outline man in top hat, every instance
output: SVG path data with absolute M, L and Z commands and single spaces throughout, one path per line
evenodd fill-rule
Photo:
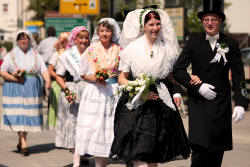
M 222 25 L 226 17 L 223 12 L 223 1 L 217 0 L 204 0 L 203 6 L 204 10 L 198 13 L 198 16 L 201 20 L 205 32 L 199 36 L 187 42 L 173 69 L 173 74 L 174 78 L 187 88 L 188 98 L 189 122 L 189 138 L 192 150 L 191 163 L 191 167 L 220 167 L 222 162 L 224 151 L 232 150 L 232 117 L 234 118 L 234 122 L 236 123 L 243 119 L 245 110 L 248 105 L 248 101 L 245 86 L 245 80 L 244 71 L 239 48 L 237 43 L 223 34 L 219 32 Z M 198 76 L 202 82 L 200 85 L 192 85 L 190 82 L 191 78 L 186 69 L 191 63 L 192 67 L 192 74 Z M 229 70 L 231 70 L 234 95 L 235 106 L 232 113 L 231 96 L 231 91 L 229 77 Z

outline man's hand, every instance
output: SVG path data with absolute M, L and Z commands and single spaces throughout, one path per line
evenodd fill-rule
M 212 89 L 216 88 L 214 86 L 206 83 L 204 83 L 200 86 L 199 91 L 199 93 L 205 98 L 209 100 L 212 100 L 216 97 L 217 93 L 212 90 Z
M 234 122 L 236 123 L 240 121 L 244 118 L 245 110 L 242 106 L 235 106 L 233 111 L 232 118 L 234 118 Z

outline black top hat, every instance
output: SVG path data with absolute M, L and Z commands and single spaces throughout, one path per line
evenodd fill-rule
M 201 20 L 204 14 L 213 13 L 219 15 L 222 19 L 224 21 L 226 17 L 224 13 L 223 14 L 224 6 L 224 0 L 203 0 L 203 11 L 199 12 L 198 15 L 198 16 Z

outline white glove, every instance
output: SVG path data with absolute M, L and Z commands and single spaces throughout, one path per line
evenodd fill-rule
M 245 110 L 242 106 L 235 106 L 233 111 L 232 118 L 234 118 L 234 122 L 236 123 L 243 119 L 244 118 Z
M 204 97 L 209 100 L 212 100 L 216 97 L 217 93 L 212 90 L 212 89 L 216 88 L 214 86 L 206 83 L 204 83 L 200 86 L 199 91 L 199 93 Z

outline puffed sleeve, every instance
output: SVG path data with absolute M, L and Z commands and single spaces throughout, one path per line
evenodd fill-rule
M 118 70 L 121 71 L 126 72 L 130 72 L 131 66 L 131 60 L 129 51 L 130 47 L 126 47 L 124 50 L 120 51 L 119 55 L 120 57 L 119 67 Z
M 61 60 L 61 59 L 65 58 L 64 54 L 61 54 L 59 58 L 57 70 L 56 68 L 56 74 L 61 75 L 59 76 L 64 76 L 66 72 L 66 69 Z
M 58 59 L 58 52 L 54 52 L 54 53 L 51 58 L 49 62 L 49 64 L 53 65 L 55 67 L 57 63 Z
M 1 66 L 1 71 L 10 72 L 10 60 L 11 62 L 10 54 L 8 54 L 4 57 L 3 62 Z
M 80 60 L 81 61 L 80 66 L 79 74 L 82 76 L 85 75 L 89 75 L 93 74 L 93 70 L 92 72 L 91 67 L 87 59 L 86 54 L 88 54 L 88 51 L 91 46 L 88 48 L 87 48 L 81 57 Z

